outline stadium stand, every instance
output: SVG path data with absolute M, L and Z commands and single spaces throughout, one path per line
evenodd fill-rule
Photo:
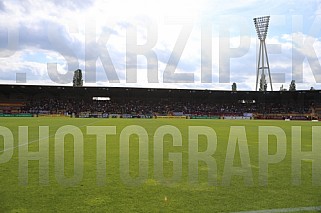
M 186 116 L 190 118 L 210 118 L 249 117 L 259 119 L 288 119 L 306 120 L 317 119 L 321 117 L 321 91 L 316 90 L 310 91 L 277 91 L 273 92 L 229 91 L 198 90 L 176 89 L 158 89 L 136 88 L 92 87 L 47 86 L 1 85 L 0 86 L 0 116 L 35 116 L 54 115 L 82 117 L 141 117 L 148 118 L 156 116 Z M 93 97 L 104 97 L 110 99 L 102 101 L 94 100 Z

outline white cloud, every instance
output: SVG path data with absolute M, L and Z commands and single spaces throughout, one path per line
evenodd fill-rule
M 0 83 L 15 82 L 16 73 L 26 73 L 27 83 L 56 84 L 50 80 L 47 69 L 47 63 L 57 62 L 59 72 L 64 73 L 79 67 L 86 72 L 86 68 L 96 72 L 97 85 L 184 88 L 231 89 L 231 83 L 236 82 L 239 90 L 255 90 L 257 39 L 252 21 L 253 17 L 268 14 L 272 15 L 285 14 L 277 20 L 285 20 L 284 28 L 275 24 L 269 28 L 271 32 L 268 36 L 267 44 L 279 44 L 281 48 L 281 53 L 277 46 L 268 45 L 269 56 L 272 73 L 284 73 L 286 86 L 297 74 L 292 75 L 293 50 L 298 55 L 310 56 L 310 67 L 305 60 L 303 66 L 304 80 L 302 84 L 298 84 L 298 88 L 306 89 L 310 88 L 310 83 L 316 88 L 321 88 L 320 84 L 314 81 L 319 75 L 318 65 L 321 49 L 320 34 L 312 36 L 302 28 L 302 32 L 292 32 L 291 25 L 287 21 L 293 13 L 304 15 L 308 13 L 317 14 L 320 7 L 320 2 L 316 0 L 308 0 L 316 7 L 312 8 L 306 4 L 302 5 L 293 0 L 289 2 L 284 0 L 272 1 L 258 1 L 254 0 L 240 1 L 203 0 L 199 1 L 175 1 L 171 0 L 157 1 L 147 1 L 143 0 L 133 1 L 115 1 L 93 0 L 84 2 L 74 0 L 65 2 L 56 0 L 45 1 L 27 0 L 18 4 L 13 1 L 3 1 L 0 5 L 0 56 L 9 53 L 7 32 L 8 28 L 19 30 L 19 43 L 14 56 L 0 58 Z M 137 40 L 138 44 L 143 45 L 150 40 L 157 39 L 152 51 L 156 54 L 158 61 L 152 61 L 154 67 L 158 64 L 158 84 L 148 83 L 146 67 L 146 60 L 143 55 L 138 57 L 138 84 L 126 84 L 126 56 L 128 37 L 128 29 L 134 26 L 138 28 Z M 193 20 L 193 30 L 183 50 L 176 72 L 181 73 L 194 73 L 195 83 L 166 84 L 162 83 L 164 71 L 176 44 L 179 37 L 183 24 Z M 212 75 L 207 77 L 212 79 L 213 84 L 201 83 L 201 27 L 205 22 L 212 30 L 212 43 L 209 48 L 212 54 Z M 231 33 L 229 40 L 230 48 L 237 48 L 235 53 L 241 57 L 231 59 L 230 76 L 230 83 L 219 83 L 219 58 L 227 57 L 229 53 L 226 48 L 219 48 L 224 35 L 220 34 L 220 27 L 224 24 Z M 297 36 L 306 37 L 314 42 L 314 47 L 317 57 L 315 57 L 311 49 L 298 45 L 294 42 L 294 49 L 291 40 Z M 104 67 L 110 69 L 112 64 L 115 69 L 121 83 L 109 83 Z M 97 60 L 97 53 L 108 54 L 113 64 Z M 109 38 L 97 46 L 91 45 L 103 35 L 107 36 L 107 31 Z M 246 31 L 241 37 L 250 41 L 240 44 L 240 30 Z M 149 31 L 145 28 L 151 23 L 155 30 Z M 95 32 L 90 32 L 91 27 L 95 25 Z M 85 81 L 85 85 L 96 85 L 91 83 Z M 207 66 L 211 61 L 207 59 Z M 223 23 L 228 18 L 228 23 Z

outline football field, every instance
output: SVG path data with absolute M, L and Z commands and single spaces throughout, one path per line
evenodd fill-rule
M 50 118 L 0 118 L 0 212 L 232 212 L 270 210 L 276 212 L 303 212 L 320 212 L 321 200 L 321 151 L 321 126 L 319 122 L 303 121 L 214 120 L 164 119 L 102 119 Z

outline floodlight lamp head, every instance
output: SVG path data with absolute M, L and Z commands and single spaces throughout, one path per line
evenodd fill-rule
M 254 20 L 254 22 L 255 26 L 259 40 L 264 41 L 266 38 L 268 30 L 269 24 L 270 16 L 263 16 L 265 17 L 260 17 L 252 19 Z

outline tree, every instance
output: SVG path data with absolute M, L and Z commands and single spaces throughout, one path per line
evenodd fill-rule
M 265 77 L 265 76 L 263 73 L 262 76 L 260 80 L 260 86 L 259 91 L 267 91 L 267 83 Z
M 232 84 L 232 91 L 237 91 L 237 86 L 235 82 Z
M 287 91 L 286 87 L 285 89 L 282 83 L 282 86 L 280 87 L 280 91 Z
M 282 83 L 282 86 L 280 87 L 280 91 L 287 91 L 286 87 L 285 89 Z
M 82 70 L 80 69 L 78 69 L 74 71 L 73 82 L 73 86 L 76 87 L 82 87 L 83 85 Z
M 267 82 L 265 80 L 264 87 L 264 91 L 267 91 Z
M 289 87 L 289 91 L 296 91 L 296 87 L 295 80 L 292 80 Z

